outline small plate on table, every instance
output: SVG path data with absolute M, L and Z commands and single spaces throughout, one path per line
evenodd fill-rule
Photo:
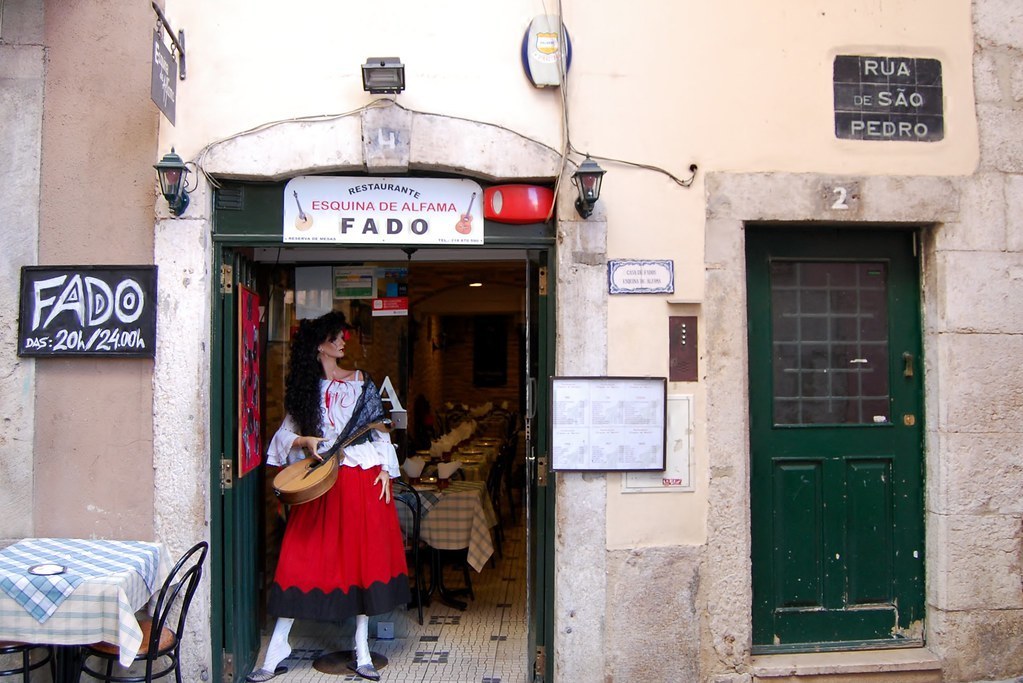
M 41 563 L 28 568 L 28 573 L 38 576 L 51 576 L 65 573 L 67 569 L 64 565 L 53 563 Z

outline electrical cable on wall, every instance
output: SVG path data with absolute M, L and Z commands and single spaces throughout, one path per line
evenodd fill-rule
M 206 144 L 197 154 L 194 162 L 197 169 L 214 188 L 222 187 L 220 182 L 205 170 L 203 161 L 214 146 L 263 131 L 279 124 L 339 120 L 376 107 L 389 105 L 398 107 L 404 111 L 425 115 L 442 116 L 453 119 L 495 127 L 558 153 L 562 160 L 555 181 L 553 196 L 557 197 L 572 154 L 651 171 L 665 175 L 681 187 L 688 188 L 693 184 L 698 167 L 695 163 L 689 166 L 690 177 L 683 179 L 663 168 L 649 164 L 584 152 L 576 148 L 571 142 L 568 91 L 568 77 L 565 49 L 558 49 L 557 56 L 560 85 L 562 142 L 560 151 L 555 149 L 546 143 L 502 125 L 470 118 L 421 111 L 404 107 L 391 98 L 380 98 L 350 111 L 336 114 L 322 114 L 294 117 L 264 123 Z M 559 43 L 565 43 L 560 34 L 564 27 L 562 19 L 562 0 L 557 0 L 557 16 L 559 24 Z M 557 202 L 552 202 L 546 221 L 551 220 Z M 546 3 L 542 3 L 546 13 Z
M 698 166 L 694 163 L 689 166 L 690 176 L 684 180 L 663 168 L 648 164 L 620 159 L 581 151 L 574 146 L 571 141 L 569 120 L 568 80 L 566 51 L 560 48 L 557 53 L 557 60 L 559 69 L 562 110 L 563 156 L 562 168 L 555 185 L 555 197 L 562 180 L 569 154 L 577 155 L 655 172 L 665 175 L 681 187 L 687 188 L 691 186 L 694 181 Z M 566 43 L 560 36 L 564 28 L 562 17 L 563 8 L 562 0 L 557 0 L 559 33 L 559 44 Z M 545 12 L 547 5 L 543 2 Z

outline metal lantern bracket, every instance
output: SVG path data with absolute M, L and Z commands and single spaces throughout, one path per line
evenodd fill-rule
M 572 182 L 576 185 L 579 195 L 575 203 L 575 207 L 581 218 L 589 218 L 600 195 L 602 181 L 605 171 L 587 155 L 572 177 Z
M 179 30 L 176 38 L 174 31 L 162 10 L 154 0 L 152 0 L 152 6 L 162 26 L 167 32 L 178 56 L 179 66 L 179 80 L 185 80 L 186 76 L 185 43 L 185 35 L 183 30 Z
M 182 216 L 189 204 L 189 193 L 187 176 L 189 172 L 188 164 L 181 159 L 172 147 L 171 152 L 165 155 L 154 167 L 157 171 L 161 192 L 167 201 L 171 212 L 175 217 Z

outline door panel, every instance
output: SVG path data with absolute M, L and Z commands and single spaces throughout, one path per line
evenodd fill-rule
M 527 606 L 529 658 L 534 683 L 553 679 L 553 539 L 550 528 L 554 518 L 553 509 L 554 501 L 553 478 L 547 476 L 549 378 L 553 373 L 553 297 L 548 288 L 553 281 L 548 265 L 548 251 L 531 251 L 527 262 L 526 327 L 526 397 L 525 424 L 527 464 L 526 508 L 527 512 Z
M 780 503 L 776 512 L 774 533 L 777 545 L 773 558 L 779 565 L 775 569 L 777 601 L 783 607 L 817 606 L 823 602 L 823 569 L 820 559 L 823 555 L 822 522 L 820 514 L 823 485 L 822 468 L 815 462 L 781 461 L 775 465 L 775 472 L 772 481 L 775 488 L 774 497 Z
M 918 644 L 923 626 L 922 444 L 919 287 L 912 233 L 889 231 L 752 229 L 748 231 L 747 250 L 751 422 L 754 651 L 810 650 Z
M 848 501 L 847 527 L 848 537 L 849 605 L 862 605 L 892 602 L 894 579 L 890 559 L 893 555 L 893 549 L 891 509 L 894 505 L 891 486 L 892 476 L 892 458 L 881 460 L 853 460 L 847 464 L 845 495 Z
M 238 312 L 238 284 L 253 285 L 251 263 L 236 251 L 221 248 L 216 255 L 216 272 L 224 274 L 224 283 L 214 302 L 213 329 L 211 424 L 213 468 L 219 475 L 222 463 L 227 472 L 224 481 L 217 477 L 214 490 L 221 493 L 212 497 L 213 505 L 220 505 L 219 514 L 212 514 L 214 544 L 211 550 L 213 568 L 213 586 L 214 680 L 234 680 L 237 673 L 250 671 L 259 649 L 258 589 L 259 573 L 252 568 L 260 566 L 258 553 L 259 521 L 257 500 L 261 492 L 262 467 L 258 467 L 242 477 L 238 476 Z M 226 655 L 226 662 L 218 655 L 221 651 Z M 260 337 L 265 338 L 261 328 Z

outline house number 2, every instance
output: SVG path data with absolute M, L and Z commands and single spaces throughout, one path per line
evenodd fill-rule
M 838 185 L 825 184 L 822 188 L 820 195 L 822 197 L 825 210 L 834 211 L 856 211 L 858 208 L 860 193 L 859 183 L 854 182 Z
M 848 194 L 847 188 L 840 186 L 832 189 L 832 192 L 834 196 L 834 202 L 831 207 L 834 210 L 847 210 L 850 208 L 847 202 Z

